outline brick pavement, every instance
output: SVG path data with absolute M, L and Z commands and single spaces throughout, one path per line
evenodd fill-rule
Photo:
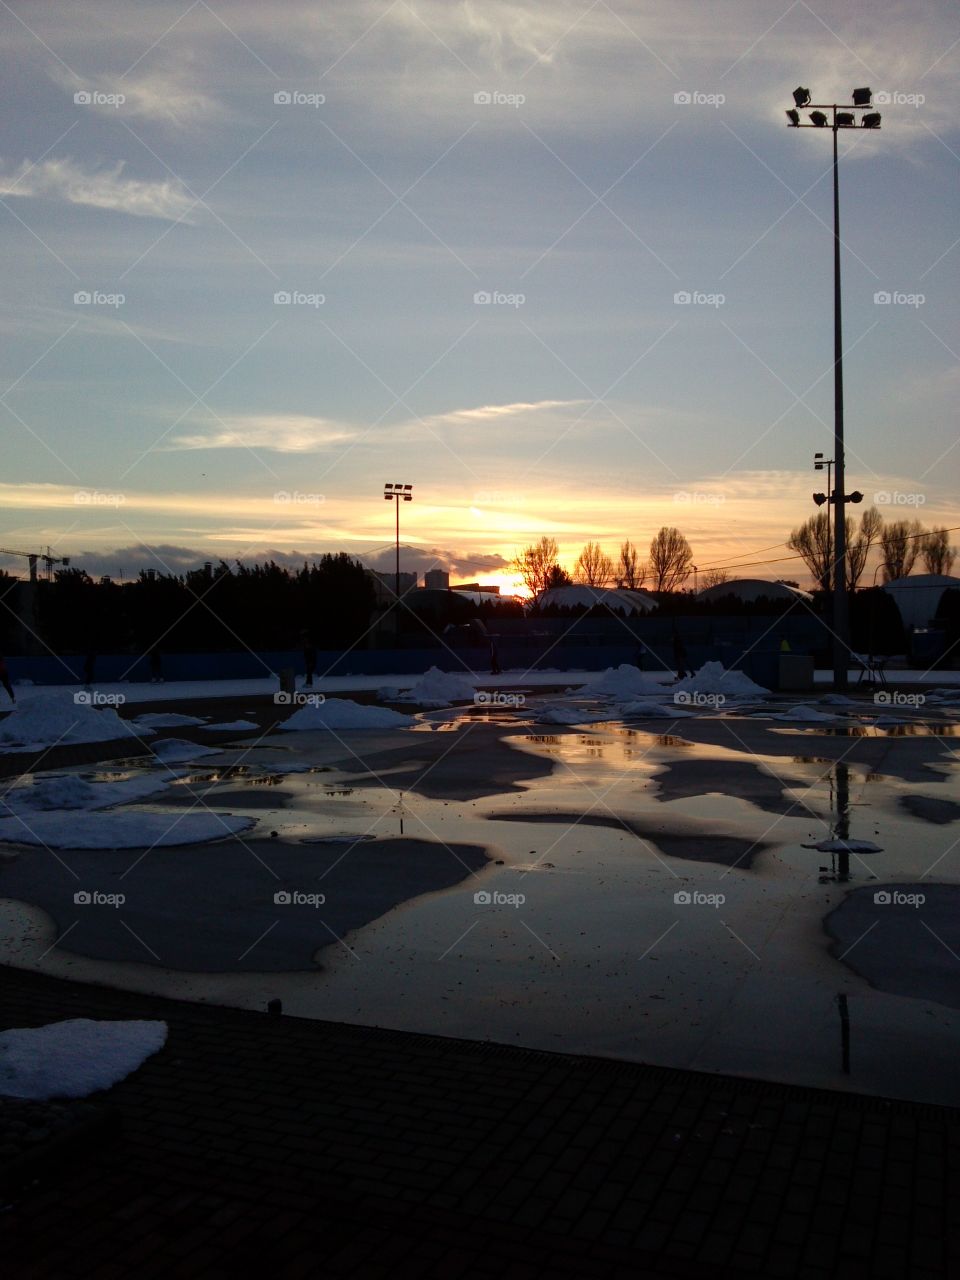
M 164 1017 L 171 1028 L 166 1048 L 105 1096 L 103 1106 L 122 1123 L 118 1138 L 88 1143 L 79 1158 L 56 1160 L 0 1217 L 0 1244 L 7 1274 L 32 1277 L 273 1276 L 575 1277 L 937 1277 L 958 1273 L 951 1245 L 960 1184 L 960 1113 L 947 1109 L 659 1068 L 167 1001 L 0 968 L 0 1027 L 35 1025 L 65 1017 Z

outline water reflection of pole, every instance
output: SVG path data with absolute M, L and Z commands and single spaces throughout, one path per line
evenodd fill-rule
M 839 993 L 837 999 L 841 1024 L 841 1055 L 842 1071 L 846 1074 L 850 1075 L 850 1027 L 848 1005 L 848 996 L 844 993 Z
M 834 767 L 833 783 L 835 782 L 834 800 L 836 809 L 836 822 L 834 826 L 833 838 L 837 840 L 848 841 L 850 818 L 849 809 L 849 766 L 843 762 L 837 762 Z M 841 850 L 836 854 L 837 866 L 837 879 L 848 880 L 850 875 L 849 854 L 848 850 Z

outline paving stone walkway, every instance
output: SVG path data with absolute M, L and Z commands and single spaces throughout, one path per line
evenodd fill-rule
M 0 1029 L 72 1017 L 165 1019 L 171 1029 L 166 1047 L 99 1100 L 109 1122 L 68 1153 L 59 1147 L 0 1214 L 0 1251 L 6 1275 L 37 1277 L 433 1277 L 762 1277 L 936 1277 L 960 1274 L 956 1234 L 960 1215 L 960 1113 L 947 1109 L 644 1066 L 166 1001 L 0 967 Z

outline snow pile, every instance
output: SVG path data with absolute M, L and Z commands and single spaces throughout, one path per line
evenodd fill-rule
M 141 713 L 133 722 L 139 727 L 153 729 L 203 725 L 205 722 L 203 718 L 189 715 L 170 712 Z
M 157 759 L 164 763 L 182 761 L 188 761 L 212 754 L 220 754 L 220 749 L 190 742 L 182 739 L 171 738 L 160 740 L 152 746 Z
M 421 706 L 440 708 L 446 707 L 456 701 L 473 701 L 476 690 L 475 680 L 470 676 L 454 672 L 444 672 L 433 666 L 403 694 L 395 695 L 393 689 L 381 692 L 393 694 L 388 700 L 414 703 Z
M 95 708 L 88 702 L 75 700 L 74 692 L 66 688 L 39 693 L 28 700 L 18 702 L 0 726 L 0 752 L 36 751 L 56 745 L 110 741 L 126 738 L 136 738 L 153 730 L 138 728 L 121 719 L 113 707 Z
M 671 683 L 672 677 L 668 671 L 656 675 L 646 672 L 628 664 L 621 664 L 618 668 L 607 668 L 597 679 L 590 681 L 587 687 L 590 693 L 619 699 L 649 696 L 663 696 L 666 686 Z
M 538 711 L 535 718 L 538 723 L 565 725 L 586 725 L 615 719 L 619 717 L 619 711 L 601 711 L 595 708 L 591 709 L 579 707 L 556 705 L 550 705 Z
M 836 716 L 819 710 L 814 707 L 800 704 L 784 711 L 773 714 L 770 718 L 783 721 L 806 722 L 822 722 L 835 723 Z
M 211 731 L 232 731 L 255 730 L 259 727 L 255 721 L 239 719 L 234 721 L 216 724 L 210 724 L 204 725 L 204 728 Z
M 61 849 L 141 849 L 209 842 L 226 838 L 254 826 L 254 819 L 210 812 L 162 813 L 141 811 L 91 812 L 79 824 L 71 811 L 49 812 L 31 812 L 24 810 L 12 816 L 0 819 L 0 842 Z
M 407 728 L 415 724 L 414 718 L 394 711 L 388 708 L 359 704 L 347 699 L 327 699 L 319 704 L 308 704 L 301 707 L 284 722 L 276 727 L 281 731 L 293 731 Z
M 15 1028 L 0 1033 L 0 1094 L 24 1099 L 43 1100 L 63 1097 L 78 1098 L 109 1088 L 137 1070 L 149 1057 L 163 1047 L 167 1038 L 167 1023 L 162 1021 L 96 1021 L 82 1018 L 61 1021 L 34 1028 Z
M 137 801 L 167 789 L 168 778 L 145 773 L 121 781 L 92 783 L 75 774 L 37 776 L 31 783 L 16 786 L 4 794 L 3 803 L 7 809 L 40 811 L 63 810 L 88 810 Z
M 822 696 L 819 700 L 820 704 L 825 705 L 843 707 L 857 707 L 856 701 L 843 694 L 829 693 Z
M 622 715 L 626 717 L 667 718 L 674 719 L 688 717 L 696 713 L 674 704 L 666 704 L 654 701 L 643 700 L 626 703 L 619 708 Z
M 694 674 L 673 684 L 674 691 L 707 694 L 721 694 L 727 697 L 764 697 L 770 692 L 756 683 L 741 671 L 725 669 L 719 661 L 709 661 Z

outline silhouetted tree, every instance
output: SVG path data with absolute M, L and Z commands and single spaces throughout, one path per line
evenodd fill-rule
M 597 587 L 607 586 L 613 576 L 613 563 L 609 555 L 604 552 L 598 543 L 591 541 L 585 545 L 576 562 L 573 575 L 574 581 Z
M 884 580 L 889 581 L 908 576 L 912 570 L 920 552 L 923 533 L 922 525 L 916 520 L 908 521 L 902 520 L 886 524 L 881 531 L 880 538 L 884 564 Z
M 827 590 L 830 580 L 830 569 L 832 561 L 832 551 L 828 515 L 823 512 L 819 512 L 792 531 L 787 540 L 787 546 L 801 557 L 819 589 Z
M 617 586 L 629 589 L 640 589 L 647 575 L 647 564 L 640 564 L 638 551 L 630 540 L 621 543 L 619 560 L 616 572 L 616 578 Z
M 547 585 L 547 579 L 551 569 L 556 565 L 559 549 L 555 539 L 543 535 L 537 543 L 528 546 L 519 551 L 512 565 L 532 595 L 536 597 Z
M 933 528 L 921 541 L 921 554 L 926 572 L 931 574 L 950 575 L 955 560 L 956 554 L 955 548 L 949 546 L 948 531 L 944 527 Z
M 654 592 L 673 591 L 682 585 L 691 574 L 692 552 L 686 539 L 677 528 L 663 526 L 651 542 L 649 559 Z
M 883 528 L 882 515 L 873 507 L 862 512 L 859 529 L 855 531 L 854 523 L 850 516 L 846 518 L 845 526 L 846 534 L 847 584 L 849 590 L 855 590 L 865 569 L 870 549 L 880 536 Z

